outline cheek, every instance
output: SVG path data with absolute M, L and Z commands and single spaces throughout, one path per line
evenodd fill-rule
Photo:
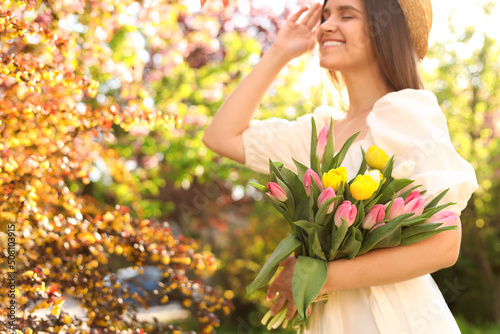
M 364 48 L 368 47 L 370 44 L 370 39 L 368 34 L 360 27 L 356 27 L 356 29 L 350 29 L 349 33 L 353 40 L 356 45 L 356 46 Z
M 318 43 L 321 41 L 322 35 L 321 29 L 318 28 L 317 32 L 316 33 L 316 39 Z

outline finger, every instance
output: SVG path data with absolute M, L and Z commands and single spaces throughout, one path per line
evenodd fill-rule
M 278 290 L 277 289 L 275 282 L 273 282 L 269 287 L 267 293 L 267 299 L 270 300 L 274 298 Z
M 278 296 L 274 302 L 272 306 L 270 311 L 272 316 L 276 315 L 283 307 L 285 304 L 286 300 L 287 299 L 281 296 Z
M 290 17 L 288 20 L 295 22 L 299 19 L 302 14 L 303 13 L 308 10 L 309 10 L 309 6 L 305 5 L 307 6 L 302 6 L 296 13 L 291 16 Z
M 321 16 L 322 10 L 322 5 L 318 3 L 316 3 L 307 14 L 301 21 L 301 22 L 309 28 L 312 29 L 317 25 Z
M 291 320 L 295 314 L 297 310 L 295 305 L 294 302 L 289 302 L 288 304 L 288 308 L 287 312 L 286 317 L 288 320 Z
M 313 26 L 314 28 L 318 27 L 321 23 L 321 19 L 323 14 L 323 6 L 320 5 L 316 11 L 314 12 L 313 21 Z
M 288 265 L 290 261 L 294 260 L 293 259 L 293 257 L 291 254 L 290 256 L 286 258 L 286 259 L 281 262 L 279 266 L 282 266 L 283 267 Z

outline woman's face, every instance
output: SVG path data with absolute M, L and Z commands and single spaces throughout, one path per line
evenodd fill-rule
M 320 66 L 332 71 L 337 71 L 346 72 L 354 70 L 358 71 L 365 68 L 369 68 L 373 66 L 378 66 L 369 34 L 366 12 L 362 0 L 328 0 L 323 9 L 323 21 L 318 30 L 317 36 L 320 52 Z

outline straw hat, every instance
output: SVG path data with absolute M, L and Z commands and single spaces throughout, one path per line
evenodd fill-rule
M 430 0 L 398 0 L 401 7 L 410 32 L 410 36 L 414 47 L 420 60 L 422 60 L 427 52 L 429 35 L 431 29 L 433 16 L 432 12 L 432 8 Z

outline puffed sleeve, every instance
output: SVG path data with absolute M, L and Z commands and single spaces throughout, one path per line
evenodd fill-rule
M 367 136 L 377 146 L 383 149 L 389 156 L 396 155 L 395 166 L 405 160 L 411 160 L 415 162 L 416 166 L 409 178 L 416 180 L 412 185 L 422 185 L 422 189 L 428 190 L 424 196 L 427 202 L 444 190 L 448 188 L 450 189 L 440 203 L 453 202 L 458 204 L 448 208 L 459 214 L 465 207 L 473 192 L 478 189 L 476 176 L 472 165 L 461 157 L 454 148 L 451 142 L 445 116 L 442 112 L 435 96 L 431 91 L 407 89 L 396 92 L 389 93 L 375 103 L 373 109 L 367 118 L 368 131 Z
M 311 113 L 298 117 L 295 121 L 290 121 L 280 118 L 271 118 L 264 120 L 252 120 L 249 127 L 242 134 L 245 156 L 245 166 L 260 173 L 269 174 L 269 159 L 283 162 L 285 166 L 295 172 L 296 168 L 293 162 L 292 158 L 308 166 L 309 166 L 310 141 L 311 135 L 311 117 L 314 117 L 318 134 L 324 125 L 329 125 L 332 117 L 339 117 L 339 112 L 328 106 L 319 106 Z

